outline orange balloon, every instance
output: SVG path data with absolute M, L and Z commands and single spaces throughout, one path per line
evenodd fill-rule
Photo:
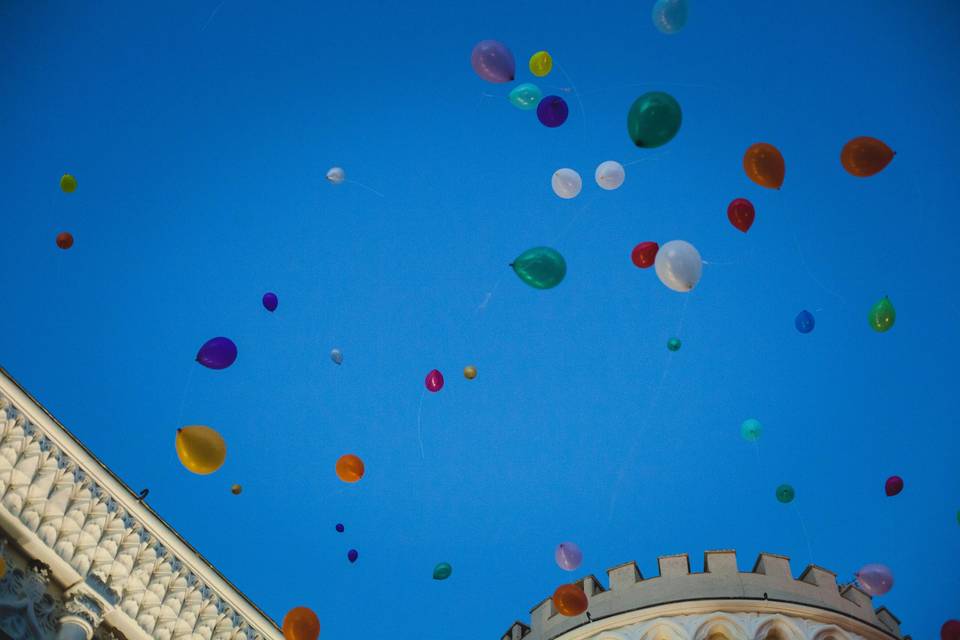
M 883 170 L 892 160 L 895 154 L 883 141 L 871 137 L 864 136 L 853 139 L 846 143 L 841 152 L 840 159 L 843 166 L 851 175 L 858 177 L 868 177 L 876 174 Z
M 576 616 L 585 612 L 588 607 L 588 598 L 582 589 L 576 584 L 564 584 L 557 588 L 553 595 L 553 601 L 555 609 L 561 614 L 565 616 Z
M 336 464 L 336 473 L 339 479 L 345 482 L 354 483 L 360 480 L 364 474 L 364 463 L 359 457 L 353 454 L 347 454 L 340 457 Z
M 744 170 L 749 178 L 760 186 L 773 189 L 780 189 L 785 178 L 785 164 L 783 156 L 777 148 L 767 143 L 755 143 L 748 148 L 743 159 Z
M 282 626 L 282 632 L 285 640 L 317 640 L 320 632 L 320 623 L 318 617 L 311 609 L 302 606 L 293 608 L 285 615 Z

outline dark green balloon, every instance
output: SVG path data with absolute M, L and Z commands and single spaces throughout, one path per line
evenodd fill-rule
M 566 262 L 560 253 L 550 247 L 537 247 L 528 250 L 523 253 L 510 265 L 521 279 L 530 286 L 540 289 L 548 289 L 556 286 L 564 279 L 566 272 Z
M 776 490 L 776 497 L 779 502 L 784 503 L 788 503 L 792 502 L 795 496 L 795 491 L 793 487 L 788 484 L 781 484 Z
M 667 343 L 667 347 L 670 351 L 674 352 L 678 351 L 681 347 L 682 343 L 679 339 L 674 337 L 669 339 Z
M 438 580 L 444 580 L 450 577 L 452 573 L 452 567 L 449 563 L 443 562 L 436 565 L 433 571 L 433 579 Z
M 628 113 L 628 133 L 636 146 L 644 148 L 655 148 L 665 144 L 675 137 L 681 125 L 682 117 L 681 107 L 677 101 L 667 93 L 659 92 L 651 92 L 643 95 L 635 100 Z
M 871 327 L 878 332 L 886 332 L 894 325 L 896 317 L 896 311 L 889 298 L 886 296 L 873 305 L 868 315 L 868 320 Z

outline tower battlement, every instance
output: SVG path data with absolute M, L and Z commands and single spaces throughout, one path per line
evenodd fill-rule
M 866 625 L 885 637 L 898 640 L 903 639 L 898 619 L 884 607 L 873 609 L 872 597 L 853 584 L 839 585 L 833 572 L 813 564 L 807 566 L 798 578 L 793 578 L 789 557 L 767 553 L 760 553 L 751 570 L 745 573 L 738 570 L 736 552 L 732 550 L 705 551 L 703 573 L 692 573 L 688 554 L 660 556 L 658 560 L 659 576 L 644 578 L 634 561 L 619 565 L 607 570 L 607 587 L 602 586 L 593 574 L 576 581 L 588 597 L 589 605 L 586 613 L 573 617 L 562 616 L 555 609 L 551 598 L 547 598 L 531 610 L 531 622 L 529 626 L 517 621 L 502 635 L 502 640 L 550 640 L 583 625 L 622 614 L 682 602 L 707 601 L 718 611 L 732 609 L 735 603 L 742 610 L 744 602 L 758 611 L 776 611 L 771 605 L 820 609 Z

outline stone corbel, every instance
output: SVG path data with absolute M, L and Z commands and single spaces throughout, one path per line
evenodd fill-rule
M 66 613 L 60 619 L 60 628 L 56 640 L 91 640 L 106 614 L 115 607 L 119 600 L 118 594 L 107 586 L 105 582 L 95 575 L 91 574 L 85 580 L 69 588 L 64 594 Z

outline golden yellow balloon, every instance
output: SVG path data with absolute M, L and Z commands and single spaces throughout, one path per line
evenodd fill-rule
M 536 77 L 543 77 L 548 75 L 552 69 L 552 58 L 547 51 L 539 51 L 531 56 L 529 63 L 530 70 Z
M 224 463 L 226 454 L 226 445 L 219 433 L 209 427 L 200 425 L 185 426 L 177 430 L 176 441 L 176 450 L 179 458 L 184 467 L 196 474 L 205 475 L 212 473 L 219 469 Z
M 472 365 L 469 365 L 464 368 L 464 374 L 465 378 L 471 380 L 477 377 L 477 371 L 476 367 Z
M 234 484 L 231 488 L 231 493 L 234 495 L 240 495 L 242 491 L 242 486 L 239 484 Z

